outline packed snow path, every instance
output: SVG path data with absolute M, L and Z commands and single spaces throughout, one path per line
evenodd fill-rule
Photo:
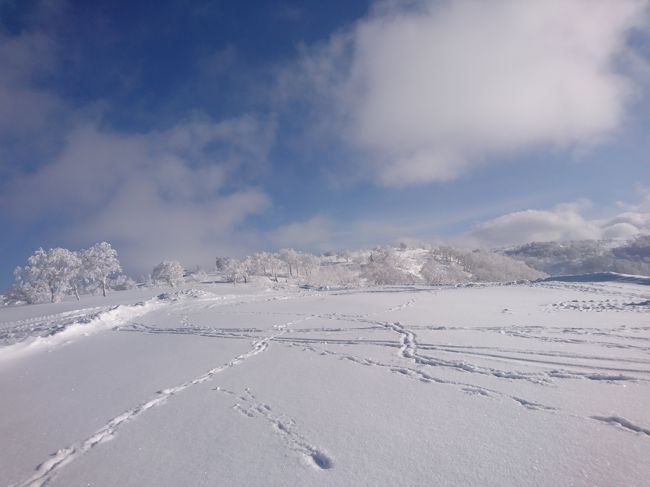
M 151 296 L 115 293 L 108 304 L 96 299 L 91 302 L 0 309 L 0 484 L 13 486 L 270 485 L 646 485 L 650 473 L 650 289 L 633 283 L 552 283 L 444 288 L 390 288 L 319 292 L 214 285 Z

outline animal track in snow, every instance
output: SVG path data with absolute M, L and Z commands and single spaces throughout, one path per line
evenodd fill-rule
M 88 438 L 65 448 L 59 449 L 53 456 L 36 467 L 36 473 L 18 486 L 22 487 L 41 487 L 48 483 L 61 469 L 96 446 L 111 439 L 124 424 L 137 418 L 150 409 L 164 404 L 170 397 L 183 391 L 195 385 L 203 383 L 209 380 L 216 374 L 233 367 L 265 351 L 273 337 L 273 336 L 254 342 L 251 349 L 222 365 L 209 370 L 197 378 L 172 387 L 160 390 L 154 398 L 139 405 L 115 417 Z M 284 333 L 283 329 L 279 333 Z
M 249 388 L 245 389 L 243 394 L 238 394 L 220 387 L 215 387 L 215 391 L 234 397 L 238 400 L 232 408 L 244 416 L 251 418 L 260 418 L 269 423 L 282 438 L 289 448 L 299 453 L 310 462 L 313 466 L 323 470 L 329 469 L 333 467 L 333 461 L 328 455 L 308 441 L 301 434 L 296 431 L 296 424 L 294 420 L 283 415 L 274 415 L 271 407 L 267 404 L 258 401 L 256 397 Z
M 386 369 L 401 376 L 424 383 L 430 383 L 446 385 L 460 388 L 463 392 L 473 395 L 478 395 L 486 397 L 502 397 L 513 401 L 529 409 L 534 409 L 548 411 L 555 411 L 556 408 L 544 405 L 518 397 L 503 393 L 499 391 L 474 384 L 439 378 L 431 375 L 421 369 L 380 362 L 375 360 L 337 352 L 329 350 L 315 348 L 311 346 L 303 346 L 301 349 L 305 351 L 311 351 L 323 356 L 335 356 L 342 360 L 346 360 L 363 366 L 376 367 Z
M 634 312 L 650 312 L 650 299 L 633 301 L 622 299 L 608 299 L 601 300 L 573 300 L 554 303 L 544 308 L 548 311 L 565 310 L 572 310 L 594 312 L 619 312 L 623 311 Z
M 650 429 L 641 427 L 633 423 L 625 418 L 618 416 L 592 416 L 591 418 L 595 420 L 599 421 L 619 427 L 632 432 L 644 434 L 650 436 Z

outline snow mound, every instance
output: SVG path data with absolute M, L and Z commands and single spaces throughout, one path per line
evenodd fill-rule
M 95 312 L 82 316 L 75 320 L 67 322 L 54 319 L 49 320 L 47 325 L 35 328 L 35 334 L 26 334 L 22 336 L 22 340 L 0 348 L 0 361 L 17 357 L 23 354 L 67 343 L 81 336 L 88 336 L 101 330 L 109 329 L 145 314 L 161 306 L 160 302 L 154 298 L 143 302 L 139 302 L 131 305 L 119 305 L 112 307 L 105 311 Z
M 191 299 L 211 299 L 217 296 L 213 293 L 199 289 L 193 288 L 188 289 L 184 289 L 172 292 L 161 293 L 156 297 L 160 301 L 168 301 L 172 302 L 190 298 Z

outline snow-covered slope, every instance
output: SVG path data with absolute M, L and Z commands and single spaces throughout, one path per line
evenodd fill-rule
M 533 284 L 426 288 L 410 286 L 326 292 L 212 284 L 143 297 L 142 291 L 111 294 L 109 307 L 82 300 L 77 311 L 70 302 L 44 306 L 38 317 L 37 306 L 0 309 L 3 346 L 0 352 L 0 485 L 42 486 L 381 485 L 645 485 L 650 477 L 650 334 L 648 287 L 627 283 L 541 282 Z

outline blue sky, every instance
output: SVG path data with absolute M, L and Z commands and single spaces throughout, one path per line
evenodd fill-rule
M 289 246 L 315 251 L 390 242 L 402 238 L 450 241 L 466 245 L 499 246 L 531 240 L 627 237 L 650 231 L 650 83 L 649 3 L 639 0 L 587 0 L 523 2 L 513 0 L 272 2 L 164 1 L 156 2 L 2 0 L 0 8 L 0 289 L 12 282 L 11 271 L 39 246 L 80 248 L 104 239 L 113 243 L 130 273 L 142 274 L 162 259 L 176 258 L 186 265 L 209 265 L 216 254 L 237 254 Z

